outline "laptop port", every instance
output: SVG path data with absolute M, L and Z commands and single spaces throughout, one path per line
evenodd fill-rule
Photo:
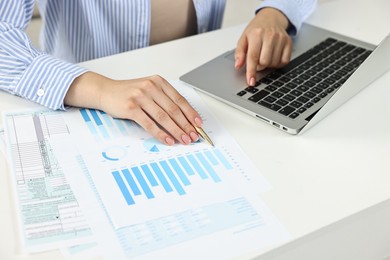
M 268 123 L 270 123 L 270 121 L 258 115 L 256 115 L 256 117 Z
M 278 123 L 272 122 L 272 126 L 273 125 L 276 127 L 280 128 L 280 125 Z

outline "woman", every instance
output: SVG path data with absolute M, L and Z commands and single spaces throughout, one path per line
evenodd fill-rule
M 35 0 L 14 1 L 0 0 L 0 74 L 0 89 L 33 101 L 52 109 L 65 109 L 65 105 L 99 109 L 117 118 L 134 120 L 153 136 L 167 145 L 172 145 L 177 141 L 183 144 L 189 144 L 199 139 L 194 126 L 202 127 L 201 117 L 177 91 L 164 79 L 158 75 L 138 79 L 116 80 L 88 71 L 74 63 L 144 47 L 160 42 L 220 28 L 226 0 L 128 0 L 106 1 L 82 0 L 37 0 L 43 20 L 42 50 L 33 46 L 24 31 L 30 22 Z M 241 68 L 246 62 L 248 84 L 254 85 L 256 69 L 281 66 L 289 62 L 291 51 L 291 40 L 288 33 L 295 34 L 302 22 L 311 12 L 315 5 L 315 0 L 269 0 L 265 0 L 260 6 L 256 15 L 244 31 L 237 45 L 236 58 L 236 68 Z

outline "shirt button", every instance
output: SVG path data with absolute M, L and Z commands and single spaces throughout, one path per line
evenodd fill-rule
M 43 96 L 45 92 L 44 89 L 40 88 L 39 90 L 38 88 L 37 94 L 39 97 Z

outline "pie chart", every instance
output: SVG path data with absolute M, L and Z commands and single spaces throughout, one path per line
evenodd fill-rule
M 120 146 L 113 146 L 106 148 L 102 153 L 102 157 L 107 160 L 110 161 L 118 161 L 126 156 L 127 152 L 127 151 L 126 147 Z

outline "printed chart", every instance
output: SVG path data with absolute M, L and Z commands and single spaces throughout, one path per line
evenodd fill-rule
M 115 119 L 103 112 L 92 109 L 75 109 L 63 115 L 71 133 L 78 133 L 73 135 L 81 153 L 91 174 L 93 180 L 113 223 L 116 228 L 142 223 L 146 221 L 209 205 L 221 203 L 242 197 L 248 186 L 253 186 L 259 193 L 269 188 L 268 184 L 257 171 L 232 138 L 221 130 L 217 122 L 209 119 L 208 112 L 198 108 L 198 112 L 202 115 L 206 132 L 210 135 L 217 145 L 213 147 L 202 141 L 187 146 L 177 144 L 173 146 L 167 146 L 159 142 L 132 121 Z M 191 97 L 191 104 L 197 108 L 200 101 L 199 97 L 195 98 Z M 194 93 L 185 93 L 188 89 L 183 92 L 185 97 Z
M 139 131 L 143 131 L 137 124 L 129 120 L 121 120 L 113 118 L 106 114 L 105 112 L 93 109 L 87 109 L 81 108 L 79 111 L 92 136 L 98 141 L 106 140 L 106 141 L 117 137 L 118 135 L 127 136 L 138 133 Z
M 132 167 L 130 169 L 126 168 L 120 170 L 112 171 L 112 174 L 128 205 L 136 204 L 133 195 L 138 196 L 143 194 L 149 199 L 156 198 L 152 190 L 153 188 L 161 185 L 166 192 L 175 192 L 180 195 L 188 194 L 185 187 L 192 185 L 192 178 L 197 177 L 202 180 L 211 180 L 215 183 L 221 182 L 222 180 L 218 173 L 218 169 L 222 164 L 223 170 L 232 170 L 233 168 L 219 149 L 207 150 L 204 152 L 197 152 L 194 154 L 189 154 L 168 159 Z
M 83 151 L 84 171 L 78 175 L 85 175 L 92 189 L 90 197 L 96 197 L 106 219 L 106 226 L 101 219 L 93 224 L 93 230 L 97 235 L 99 248 L 108 259 L 112 258 L 145 259 L 168 258 L 205 259 L 225 259 L 239 256 L 245 253 L 279 243 L 289 238 L 288 233 L 272 215 L 269 210 L 260 200 L 259 193 L 270 188 L 268 184 L 261 176 L 230 136 L 202 109 L 198 109 L 206 123 L 204 128 L 216 144 L 214 148 L 201 141 L 189 146 L 175 145 L 171 147 L 163 145 L 144 132 L 127 125 L 126 136 L 120 133 L 119 128 L 111 129 L 102 119 L 99 124 L 105 128 L 110 138 L 105 139 L 103 133 L 96 131 L 100 138 L 90 138 L 94 135 L 81 115 L 81 111 L 76 111 L 67 121 L 70 131 L 84 134 L 83 138 L 75 140 Z M 191 104 L 199 107 L 197 96 L 189 93 Z M 77 192 L 82 196 L 86 196 L 86 190 L 78 187 Z M 97 129 L 98 124 L 91 115 L 93 126 Z M 94 211 L 89 215 L 95 219 L 98 213 Z M 188 255 L 188 248 L 197 248 Z M 77 178 L 77 187 L 83 186 Z M 92 115 L 88 109 L 85 113 Z

